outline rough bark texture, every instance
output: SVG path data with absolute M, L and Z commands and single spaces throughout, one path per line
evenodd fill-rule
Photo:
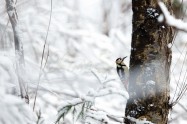
M 7 12 L 12 26 L 14 37 L 15 50 L 16 60 L 16 69 L 18 77 L 18 79 L 20 90 L 20 94 L 21 98 L 25 98 L 27 104 L 28 102 L 29 104 L 29 99 L 27 94 L 26 91 L 25 83 L 23 78 L 24 70 L 24 65 L 25 65 L 24 61 L 24 57 L 23 46 L 19 35 L 20 31 L 19 33 L 18 20 L 18 18 L 15 6 L 15 1 L 13 0 L 5 0 L 6 4 Z
M 171 50 L 168 46 L 172 41 L 173 33 L 173 29 L 165 24 L 157 21 L 158 16 L 162 13 L 157 3 L 157 0 L 132 0 L 133 20 L 132 24 L 133 24 L 132 42 L 131 47 L 130 69 L 129 98 L 126 107 L 125 116 L 135 117 L 133 118 L 141 119 L 145 118 L 150 121 L 157 124 L 166 124 L 168 120 L 169 106 L 169 83 L 170 81 L 169 76 L 171 60 Z M 164 0 L 164 4 L 165 3 L 169 10 L 171 10 L 171 0 Z M 134 123 L 127 120 L 125 120 L 125 123 L 129 124 L 130 123 Z

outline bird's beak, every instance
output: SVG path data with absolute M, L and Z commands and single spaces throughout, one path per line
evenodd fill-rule
M 128 57 L 126 56 L 122 58 L 122 61 L 126 58 Z

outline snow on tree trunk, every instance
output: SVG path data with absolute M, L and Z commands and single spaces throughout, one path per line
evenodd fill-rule
M 129 97 L 126 107 L 125 116 L 129 116 L 138 119 L 142 119 L 146 118 L 147 120 L 157 124 L 166 124 L 168 120 L 169 106 L 169 92 L 170 76 L 169 78 L 171 59 L 172 55 L 170 47 L 169 47 L 172 41 L 173 37 L 173 29 L 164 23 L 159 23 L 157 18 L 162 13 L 158 5 L 157 0 L 132 0 L 133 20 L 132 25 L 133 23 L 133 28 L 131 48 L 130 66 L 130 70 Z M 171 12 L 171 0 L 165 0 L 163 1 Z M 128 119 L 124 119 L 125 123 L 132 123 Z
M 16 69 L 18 77 L 21 98 L 25 98 L 25 99 L 28 104 L 28 95 L 27 97 L 26 92 L 25 83 L 23 78 L 24 70 L 24 64 L 25 66 L 24 59 L 24 54 L 23 47 L 20 36 L 19 37 L 20 32 L 18 26 L 18 18 L 15 6 L 15 1 L 13 0 L 5 0 L 6 2 L 7 12 L 12 26 L 14 37 L 15 48 L 16 62 Z

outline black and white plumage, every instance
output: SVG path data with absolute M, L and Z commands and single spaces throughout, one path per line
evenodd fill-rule
M 127 56 L 123 58 L 120 58 L 116 59 L 116 68 L 118 75 L 119 76 L 121 81 L 124 85 L 127 91 L 128 91 L 129 76 L 129 72 L 128 68 L 124 62 L 124 60 Z

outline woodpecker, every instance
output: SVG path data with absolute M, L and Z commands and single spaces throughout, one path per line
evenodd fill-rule
M 123 58 L 120 58 L 116 59 L 116 67 L 117 73 L 121 81 L 124 85 L 126 90 L 128 91 L 128 87 L 129 77 L 129 71 L 127 66 L 125 65 L 124 60 L 127 56 Z

